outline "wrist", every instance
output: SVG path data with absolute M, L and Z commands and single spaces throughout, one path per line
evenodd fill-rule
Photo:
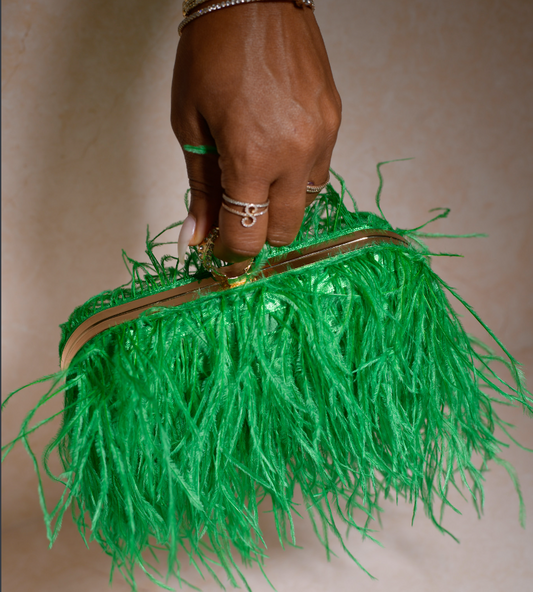
M 182 4 L 183 16 L 185 17 L 196 12 L 201 9 L 221 3 L 224 0 L 184 0 Z M 312 8 L 314 11 L 314 0 L 255 0 L 259 2 L 289 2 L 302 9 L 306 7 Z M 231 6 L 248 3 L 246 0 L 230 0 Z
M 179 36 L 181 36 L 183 29 L 188 25 L 203 16 L 226 9 L 233 8 L 242 8 L 243 5 L 253 4 L 254 7 L 260 4 L 289 4 L 298 9 L 303 10 L 309 7 L 314 13 L 315 7 L 314 0 L 184 0 L 182 7 L 184 18 L 180 23 L 178 27 Z

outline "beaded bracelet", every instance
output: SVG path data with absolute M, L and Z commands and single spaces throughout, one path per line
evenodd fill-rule
M 206 14 L 225 8 L 233 6 L 255 2 L 261 2 L 266 0 L 225 0 L 222 2 L 201 9 L 191 14 L 191 12 L 198 6 L 208 1 L 209 0 L 184 0 L 182 8 L 184 17 L 185 17 L 178 26 L 178 32 L 181 37 L 184 27 L 194 20 Z M 293 2 L 297 6 L 301 8 L 306 6 L 314 11 L 315 7 L 314 0 L 288 0 Z
M 208 1 L 209 0 L 184 0 L 182 6 L 183 16 L 185 17 L 189 16 L 189 15 L 193 9 L 202 4 Z
M 189 16 L 194 9 L 198 6 L 208 1 L 209 0 L 184 0 L 182 6 L 183 16 L 185 17 Z M 314 0 L 288 0 L 293 2 L 298 7 L 302 8 L 306 5 L 314 10 Z
M 184 18 L 185 17 L 189 16 L 192 10 L 198 6 L 208 1 L 209 0 L 184 0 L 183 2 L 182 9 Z

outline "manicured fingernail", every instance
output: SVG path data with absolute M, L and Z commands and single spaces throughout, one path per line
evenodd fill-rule
M 193 216 L 189 214 L 182 225 L 178 240 L 178 256 L 180 264 L 183 264 L 186 252 L 190 242 L 194 234 L 196 226 L 196 220 Z

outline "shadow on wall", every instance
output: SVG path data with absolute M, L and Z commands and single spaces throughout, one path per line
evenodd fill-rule
M 3 398 L 14 389 L 58 369 L 59 324 L 65 321 L 74 308 L 95 294 L 128 280 L 120 255 L 123 246 L 135 257 L 146 228 L 145 195 L 139 187 L 139 130 L 143 122 L 143 106 L 153 89 L 150 85 L 151 70 L 143 79 L 146 64 L 171 24 L 178 21 L 179 5 L 173 0 L 92 0 L 68 2 L 38 0 L 24 6 L 15 3 L 3 9 L 5 21 L 10 21 L 4 44 L 4 164 L 7 174 L 3 182 L 5 226 L 4 240 L 4 313 L 2 327 L 4 346 Z M 4 508 L 9 508 L 9 524 L 40 513 L 36 496 L 36 479 L 23 447 L 18 444 L 5 464 Z M 4 417 L 4 443 L 16 435 L 24 417 L 48 388 L 41 384 L 22 393 L 11 402 Z M 31 438 L 38 456 L 52 436 L 57 426 L 49 424 Z M 60 396 L 46 407 L 47 416 L 61 408 Z M 170 70 L 168 74 L 168 104 L 170 110 Z M 164 116 L 170 129 L 169 113 Z
M 65 320 L 74 307 L 95 293 L 127 279 L 120 258 L 121 247 L 137 243 L 145 228 L 144 200 L 137 188 L 136 154 L 139 142 L 136 137 L 142 100 L 147 91 L 141 80 L 147 56 L 158 40 L 171 11 L 177 11 L 174 0 L 117 0 L 68 3 L 53 16 L 40 6 L 28 14 L 29 26 L 22 66 L 25 78 L 13 76 L 5 94 L 19 126 L 8 130 L 6 145 L 16 145 L 17 156 L 11 156 L 17 173 L 7 190 L 8 206 L 16 218 L 7 238 L 17 244 L 17 260 L 9 274 L 13 281 L 8 292 L 13 299 L 19 324 L 23 322 L 20 340 L 10 342 L 9 368 L 14 380 L 7 388 L 20 385 L 19 378 L 36 376 L 13 366 L 27 367 L 27 353 L 33 344 L 24 344 L 23 333 L 32 333 L 40 341 L 34 330 L 40 326 L 39 336 L 53 328 L 54 344 L 44 372 L 57 367 L 57 324 Z M 27 300 L 30 293 L 40 295 L 38 299 Z

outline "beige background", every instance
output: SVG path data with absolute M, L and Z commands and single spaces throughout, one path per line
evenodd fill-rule
M 184 217 L 183 194 L 187 184 L 182 158 L 169 126 L 169 92 L 181 0 L 3 0 L 3 94 L 3 317 L 3 396 L 19 386 L 57 369 L 58 326 L 76 306 L 97 292 L 126 281 L 120 249 L 141 258 L 146 224 L 155 230 Z M 383 207 L 392 224 L 405 227 L 423 223 L 432 207 L 451 206 L 450 219 L 435 224 L 432 230 L 448 232 L 488 232 L 491 238 L 435 242 L 433 248 L 464 253 L 465 259 L 436 259 L 435 267 L 478 311 L 532 374 L 533 368 L 532 227 L 533 219 L 533 3 L 529 0 L 317 0 L 317 12 L 344 105 L 343 124 L 332 166 L 346 178 L 362 209 L 372 208 L 377 183 L 376 162 L 413 156 L 415 160 L 387 165 Z M 530 518 L 527 531 L 518 526 L 516 497 L 502 469 L 496 467 L 487 477 L 485 517 L 479 522 L 472 507 L 458 500 L 463 516 L 449 514 L 445 523 L 462 541 L 461 546 L 437 533 L 421 513 L 411 529 L 409 507 L 388 504 L 379 536 L 385 548 L 351 537 L 350 549 L 379 580 L 373 582 L 341 552 L 328 563 L 306 520 L 298 525 L 297 536 L 306 549 L 280 552 L 271 529 L 265 526 L 271 546 L 267 570 L 279 592 L 307 590 L 318 591 L 448 590 L 523 591 L 533 589 L 533 455 L 514 448 L 507 454 L 519 471 Z M 33 590 L 90 592 L 107 588 L 109 561 L 97 547 L 87 551 L 68 520 L 54 549 L 48 551 L 31 463 L 19 445 L 3 465 L 3 589 L 7 592 Z M 8 441 L 44 389 L 36 387 L 20 394 L 3 415 L 3 442 Z M 533 448 L 533 421 L 508 409 L 503 415 L 518 424 L 517 438 Z M 270 589 L 257 570 L 248 573 L 254 591 Z M 51 436 L 56 426 L 50 426 L 32 439 L 38 451 Z M 202 583 L 189 567 L 183 574 L 198 586 Z M 129 589 L 117 575 L 113 590 Z M 156 590 L 141 578 L 140 591 Z M 59 401 L 50 404 L 50 411 L 61 408 Z M 218 589 L 208 580 L 203 590 Z M 52 497 L 58 490 L 46 486 Z

